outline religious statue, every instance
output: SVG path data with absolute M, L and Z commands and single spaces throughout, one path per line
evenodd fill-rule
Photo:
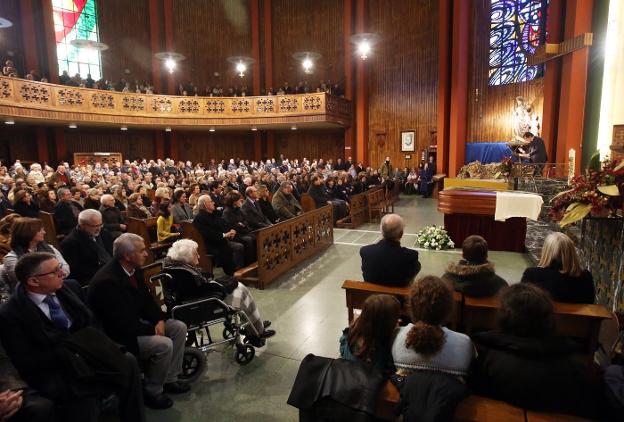
M 518 141 L 523 142 L 523 136 L 526 132 L 530 132 L 532 128 L 533 119 L 531 106 L 525 102 L 524 98 L 519 95 L 516 99 L 516 106 L 513 113 L 513 123 L 512 132 L 513 134 L 512 141 Z

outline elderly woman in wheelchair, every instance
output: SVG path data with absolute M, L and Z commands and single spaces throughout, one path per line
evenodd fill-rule
M 188 239 L 181 239 L 172 244 L 163 263 L 163 271 L 171 276 L 164 287 L 166 300 L 169 309 L 184 303 L 208 297 L 216 297 L 231 307 L 243 311 L 254 329 L 246 329 L 246 340 L 255 347 L 260 347 L 264 345 L 264 340 L 274 335 L 276 331 L 268 329 L 271 322 L 262 320 L 253 298 L 246 286 L 232 278 L 223 278 L 217 281 L 208 279 L 202 272 L 199 263 L 198 245 L 195 241 Z

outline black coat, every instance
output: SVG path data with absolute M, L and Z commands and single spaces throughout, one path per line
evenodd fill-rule
M 245 218 L 240 208 L 228 206 L 224 208 L 223 215 L 223 219 L 226 224 L 226 229 L 233 229 L 237 232 L 237 236 L 251 233 L 254 230 Z
M 57 234 L 68 234 L 77 224 L 77 217 L 72 210 L 72 207 L 76 207 L 82 212 L 82 206 L 78 203 L 74 201 L 71 201 L 71 204 L 65 201 L 59 201 L 55 206 L 54 213 L 54 217 Z
M 71 272 L 69 278 L 77 280 L 84 286 L 88 284 L 91 279 L 100 268 L 105 265 L 107 261 L 100 259 L 97 252 L 97 246 L 93 240 L 83 231 L 76 227 L 60 243 L 60 251 L 70 267 Z M 111 234 L 107 230 L 102 229 L 97 240 L 104 248 L 110 256 L 110 260 L 112 260 L 112 252 L 113 242 Z
M 389 286 L 406 286 L 410 284 L 421 269 L 421 265 L 418 259 L 418 252 L 401 246 L 399 242 L 382 239 L 375 244 L 365 246 L 360 249 L 360 255 L 362 259 L 362 270 L 364 281 Z
M 116 206 L 112 207 L 107 207 L 101 206 L 99 210 L 102 215 L 102 221 L 105 229 L 111 232 L 124 232 L 120 226 L 122 224 L 126 225 L 126 220 L 121 213 L 121 212 Z
M 478 357 L 474 363 L 469 383 L 476 394 L 507 402 L 529 410 L 576 414 L 580 416 L 592 418 L 596 415 L 598 400 L 603 390 L 600 379 L 593 376 L 592 363 L 588 362 L 587 357 L 573 340 L 563 337 L 529 338 L 518 337 L 496 332 L 486 332 L 473 335 L 478 351 Z
M 275 211 L 272 206 L 271 202 L 267 200 L 261 199 L 257 200 L 257 204 L 260 208 L 264 216 L 273 224 L 274 224 L 279 221 L 277 220 L 279 219 Z
M 378 395 L 383 385 L 384 379 L 380 372 L 364 363 L 340 359 L 332 359 L 309 354 L 302 361 L 287 403 L 292 406 L 300 409 L 300 421 L 313 422 L 328 421 L 373 422 L 374 418 Z M 331 415 L 331 419 L 324 416 Z
M 198 212 L 193 221 L 193 225 L 203 237 L 207 251 L 211 254 L 215 256 L 227 274 L 233 274 L 235 267 L 233 260 L 233 252 L 229 245 L 228 240 L 223 237 L 224 231 L 224 222 L 216 210 L 210 213 L 202 209 Z
M 23 379 L 27 382 L 29 386 L 42 392 L 42 394 L 55 400 L 66 400 L 71 394 L 69 380 L 69 375 L 63 363 L 61 343 L 68 334 L 54 326 L 28 296 L 24 284 L 19 283 L 14 294 L 7 303 L 0 307 L 0 338 L 7 354 Z M 75 332 L 92 324 L 94 316 L 80 298 L 82 293 L 77 284 L 66 283 L 55 293 L 64 311 L 72 322 L 70 332 Z
M 430 371 L 418 371 L 412 375 L 408 376 L 402 384 L 400 390 L 401 398 L 399 404 L 399 409 L 405 421 L 435 422 L 452 420 L 457 406 L 470 393 L 468 387 L 461 381 L 457 377 L 447 374 Z
M 307 192 L 312 198 L 315 202 L 316 208 L 320 208 L 326 205 L 330 198 L 326 195 L 325 191 L 324 186 L 320 185 L 319 186 L 311 184 Z
M 137 337 L 155 335 L 155 325 L 161 320 L 165 320 L 165 315 L 156 303 L 144 281 L 142 271 L 138 268 L 134 275 L 137 281 L 137 288 L 132 286 L 128 276 L 117 260 L 112 260 L 98 271 L 90 282 L 88 290 L 88 301 L 96 316 L 101 323 L 106 333 L 115 341 L 123 345 L 133 354 L 138 355 L 138 348 Z
M 259 206 L 259 201 L 256 201 L 254 205 L 248 198 L 241 207 L 241 212 L 244 219 L 253 230 L 264 228 L 272 224 L 267 217 L 263 213 Z
M 551 295 L 553 300 L 560 302 L 571 303 L 582 303 L 593 304 L 595 300 L 595 291 L 593 278 L 590 272 L 586 270 L 582 270 L 580 277 L 574 277 L 560 273 L 560 265 L 555 264 L 548 268 L 536 267 L 527 268 L 524 272 L 521 281 L 524 282 L 531 282 L 548 291 Z
M 453 285 L 455 291 L 461 292 L 469 296 L 476 297 L 487 297 L 495 295 L 501 289 L 509 284 L 502 278 L 495 274 L 494 265 L 488 262 L 481 264 L 469 264 L 466 260 L 462 260 L 458 263 L 453 263 L 449 264 L 447 271 L 443 276 L 443 278 L 450 281 Z
M 531 142 L 528 146 L 528 153 L 530 157 L 532 163 L 542 164 L 547 162 L 548 160 L 547 152 L 545 146 L 544 140 L 540 137 L 535 136 Z
M 29 205 L 25 201 L 20 201 L 15 204 L 13 208 L 15 212 L 23 217 L 39 218 L 39 206 L 33 202 Z

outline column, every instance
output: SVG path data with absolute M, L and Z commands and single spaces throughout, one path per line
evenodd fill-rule
M 56 41 L 53 18 L 52 1 L 43 1 L 41 4 L 45 38 L 45 47 L 48 65 L 46 69 L 41 69 L 41 73 L 47 73 L 49 82 L 57 84 L 59 83 L 59 78 L 58 62 L 56 50 Z
M 260 21 L 259 0 L 250 0 L 251 29 L 252 37 L 252 58 L 254 59 L 254 63 L 252 66 L 252 76 L 253 82 L 252 87 L 254 96 L 260 95 L 261 88 L 260 39 Z M 257 130 L 254 134 L 254 159 L 257 161 L 261 159 L 262 153 L 262 134 Z
M 173 34 L 173 0 L 164 0 L 164 7 L 163 14 L 164 18 L 165 40 L 165 49 L 170 52 L 174 51 Z M 170 73 L 167 73 L 167 94 L 172 95 L 176 94 L 176 85 L 174 75 Z
M 439 0 L 439 7 L 438 53 L 438 83 L 437 106 L 437 166 L 436 173 L 444 173 L 448 175 L 449 141 L 450 88 L 451 54 L 450 56 L 451 49 L 452 17 L 452 0 Z
M 156 93 L 161 94 L 163 93 L 163 89 L 161 69 L 163 65 L 162 62 L 154 57 L 155 54 L 161 51 L 161 38 L 162 34 L 160 20 L 160 6 L 161 2 L 158 0 L 149 0 L 149 17 L 150 39 L 150 45 L 152 56 L 152 82 Z
M 455 176 L 464 163 L 465 157 L 465 148 L 467 132 L 468 78 L 470 61 L 469 52 L 471 3 L 463 0 L 453 0 L 453 27 L 451 61 L 451 94 L 449 128 L 449 176 Z
M 367 78 L 367 70 L 365 61 L 358 59 L 356 66 L 355 95 L 355 146 L 356 152 L 353 159 L 358 162 L 368 163 L 368 101 Z M 356 0 L 355 23 L 356 33 L 366 32 L 365 22 L 366 14 L 366 0 Z
M 353 53 L 352 44 L 350 38 L 353 31 L 353 0 L 343 0 L 344 10 L 344 21 L 343 25 L 344 39 L 344 72 L 345 78 L 344 83 L 345 95 L 345 99 L 349 100 L 353 100 Z M 354 141 L 354 128 L 353 125 L 344 129 L 344 159 L 346 160 L 349 156 L 354 157 L 356 153 Z

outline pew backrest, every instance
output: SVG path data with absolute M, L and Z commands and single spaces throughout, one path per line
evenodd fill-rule
M 42 222 L 43 227 L 46 233 L 45 238 L 46 242 L 52 245 L 58 249 L 60 242 L 64 236 L 62 235 L 58 235 L 55 224 L 54 215 L 50 213 L 42 211 L 39 211 L 39 218 Z
M 314 200 L 310 195 L 306 193 L 302 193 L 301 196 L 301 206 L 304 213 L 312 211 L 316 209 L 316 204 Z
M 208 253 L 205 244 L 205 242 L 202 236 L 193 225 L 191 221 L 183 221 L 181 225 L 181 232 L 183 237 L 194 241 L 198 244 L 199 264 L 203 272 L 209 273 L 213 273 L 213 267 L 214 257 Z

